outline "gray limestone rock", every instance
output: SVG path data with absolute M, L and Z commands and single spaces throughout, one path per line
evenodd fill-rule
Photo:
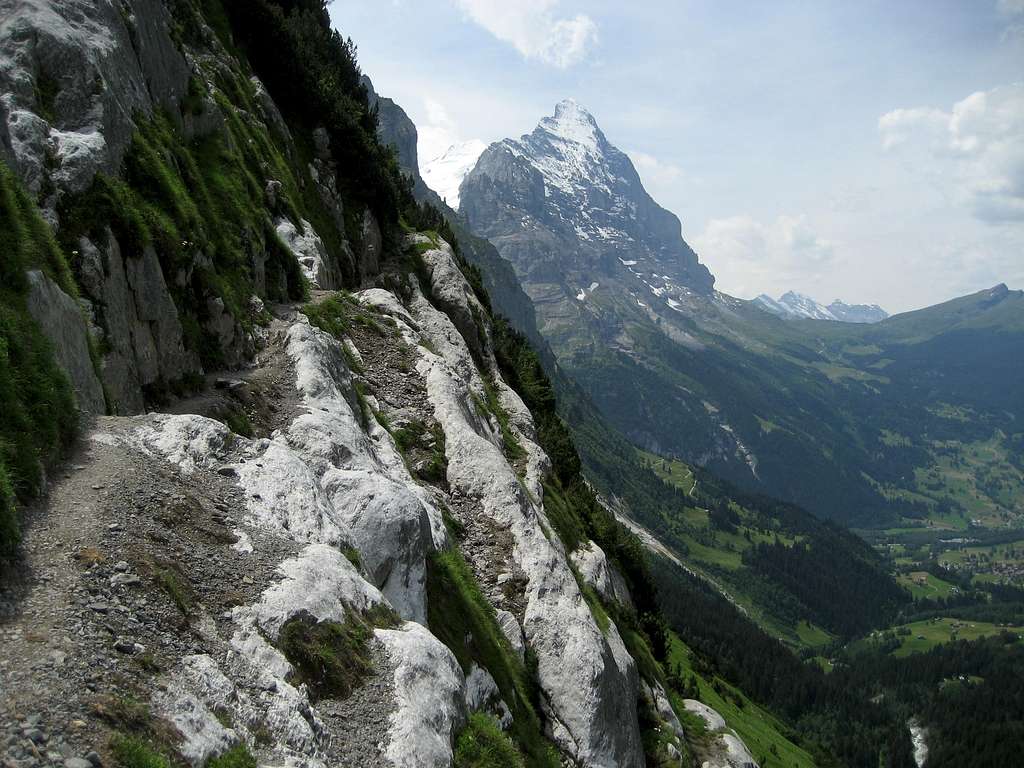
M 89 334 L 83 310 L 74 299 L 66 294 L 49 278 L 40 271 L 33 270 L 28 273 L 30 289 L 27 299 L 28 310 L 52 344 L 58 363 L 67 375 L 74 391 L 78 407 L 83 411 L 95 414 L 105 414 L 106 407 L 103 389 L 94 367 L 89 348 Z

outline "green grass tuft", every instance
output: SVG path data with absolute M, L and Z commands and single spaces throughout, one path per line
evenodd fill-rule
M 526 453 L 511 428 L 509 415 L 501 405 L 496 388 L 492 382 L 484 378 L 485 399 L 484 403 L 488 411 L 493 414 L 498 424 L 503 443 L 506 456 L 511 463 L 526 458 Z
M 251 438 L 254 434 L 251 422 L 247 414 L 242 409 L 233 409 L 226 415 L 225 419 L 226 425 L 230 428 L 233 433 L 244 437 Z
M 206 764 L 206 768 L 256 768 L 257 764 L 256 760 L 244 743 L 240 743 L 218 756 L 210 759 Z
M 194 599 L 189 588 L 180 575 L 173 568 L 162 568 L 157 570 L 154 577 L 157 584 L 169 597 L 185 618 L 191 617 L 194 606 Z
M 493 717 L 478 712 L 470 715 L 468 723 L 458 736 L 455 747 L 453 764 L 454 768 L 524 768 L 524 761 L 511 739 L 501 730 L 499 724 Z
M 369 643 L 373 630 L 372 625 L 359 616 L 351 615 L 344 622 L 318 621 L 304 610 L 287 621 L 280 631 L 277 645 L 295 669 L 296 682 L 306 684 L 315 699 L 328 698 L 345 699 L 372 671 Z M 393 616 L 381 614 L 378 618 L 389 622 L 393 621 Z
M 122 768 L 171 768 L 171 762 L 149 742 L 139 737 L 119 734 L 112 739 L 111 750 L 116 762 Z

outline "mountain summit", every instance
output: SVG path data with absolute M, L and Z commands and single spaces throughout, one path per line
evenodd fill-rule
M 556 314 L 579 312 L 575 305 L 597 282 L 624 281 L 635 295 L 666 299 L 687 291 L 710 295 L 715 280 L 682 237 L 680 219 L 657 204 L 646 191 L 629 157 L 609 142 L 593 116 L 575 100 L 560 101 L 551 116 L 544 117 L 530 134 L 489 145 L 460 186 L 460 211 L 475 231 L 493 240 L 512 265 L 537 303 L 561 305 Z

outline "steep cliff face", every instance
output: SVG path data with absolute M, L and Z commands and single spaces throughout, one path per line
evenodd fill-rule
M 400 234 L 399 218 L 436 217 L 402 196 L 392 177 L 342 42 L 330 35 L 319 3 L 51 2 L 14 2 L 1 28 L 5 156 L 21 180 L 2 177 L 4 212 L 37 206 L 57 231 L 54 239 L 35 210 L 18 227 L 36 234 L 12 265 L 25 290 L 1 294 L 5 334 L 29 334 L 6 322 L 9 309 L 52 344 L 38 353 L 61 366 L 72 387 L 53 373 L 62 402 L 96 412 L 66 467 L 52 475 L 47 497 L 29 511 L 21 548 L 0 595 L 4 645 L 0 722 L 32 733 L 10 744 L 8 755 L 20 768 L 67 761 L 69 766 L 123 764 L 424 766 L 470 765 L 476 749 L 510 755 L 508 765 L 636 766 L 687 752 L 672 706 L 661 712 L 652 696 L 664 683 L 613 550 L 599 546 L 624 535 L 591 496 L 560 423 L 549 413 L 539 423 L 523 398 L 547 384 L 535 370 L 513 390 L 502 371 L 532 359 L 528 346 L 491 318 L 487 297 L 455 250 L 434 232 Z M 312 94 L 344 109 L 310 125 L 271 68 L 264 88 L 244 52 L 265 35 L 293 47 L 284 64 L 299 67 L 309 50 L 349 92 Z M 297 68 L 294 89 L 323 81 Z M 79 102 L 81 77 L 94 85 Z M 72 152 L 68 131 L 84 136 Z
M 544 323 L 557 324 L 562 317 L 584 318 L 579 297 L 593 291 L 603 282 L 629 283 L 641 295 L 647 292 L 641 278 L 652 278 L 669 296 L 686 290 L 709 295 L 714 279 L 682 238 L 680 220 L 650 199 L 628 157 L 608 142 L 593 117 L 580 104 L 568 99 L 557 105 L 553 116 L 543 118 L 532 134 L 490 145 L 460 186 L 460 212 L 476 232 L 492 240 L 504 257 L 513 264 L 526 289 L 537 304 Z
M 188 388 L 208 369 L 242 364 L 258 348 L 262 301 L 298 297 L 303 283 L 293 259 L 298 256 L 308 279 L 325 288 L 340 287 L 343 277 L 374 267 L 372 253 L 355 253 L 344 223 L 343 204 L 332 179 L 334 159 L 326 136 L 311 137 L 312 155 L 305 164 L 283 118 L 259 81 L 231 56 L 189 2 L 166 5 L 155 0 L 114 4 L 79 1 L 60 3 L 7 0 L 0 42 L 1 152 L 55 228 L 75 275 L 88 320 L 101 352 L 99 373 L 116 413 L 136 413 L 171 389 Z M 84 363 L 69 367 L 84 405 L 100 410 Z M 325 246 L 309 220 L 338 232 Z M 372 214 L 357 238 L 372 243 Z

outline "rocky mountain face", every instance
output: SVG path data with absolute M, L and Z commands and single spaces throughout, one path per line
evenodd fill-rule
M 890 316 L 878 305 L 855 304 L 851 305 L 837 299 L 827 306 L 820 303 L 808 296 L 790 290 L 775 300 L 763 293 L 753 300 L 760 307 L 783 317 L 839 321 L 840 322 L 867 323 L 879 322 Z
M 836 298 L 826 309 L 838 320 L 842 322 L 863 323 L 876 323 L 886 319 L 890 316 L 886 311 L 876 304 L 848 304 Z
M 614 335 L 618 314 L 604 311 L 599 300 L 589 298 L 605 284 L 605 292 L 632 294 L 640 305 L 651 298 L 661 306 L 688 294 L 711 295 L 713 278 L 682 238 L 680 220 L 650 199 L 628 157 L 608 142 L 593 117 L 580 105 L 569 99 L 557 105 L 554 115 L 543 119 L 531 134 L 493 144 L 486 150 L 460 186 L 460 213 L 474 231 L 490 239 L 511 263 L 537 309 L 545 335 L 551 340 L 561 330 L 584 324 L 599 335 Z
M 7 763 L 18 768 L 162 765 L 447 766 L 481 746 L 532 766 L 683 764 L 687 751 L 679 707 L 636 613 L 650 603 L 615 521 L 592 497 L 540 371 L 517 372 L 534 359 L 525 341 L 496 324 L 464 258 L 498 258 L 481 245 L 455 248 L 432 231 L 402 231 L 431 214 L 404 197 L 373 128 L 409 153 L 416 146 L 395 105 L 376 100 L 383 119 L 375 125 L 349 49 L 332 35 L 320 3 L 62 0 L 2 0 L 0 31 L 0 207 L 16 235 L 3 264 L 0 385 L 9 404 L 0 417 L 0 544 L 6 555 L 18 542 L 14 514 L 23 518 L 20 548 L 4 570 L 0 603 L 0 717 Z M 6 448 L 65 401 L 90 414 L 64 465 L 48 462 L 60 445 L 42 432 L 31 456 Z M 45 495 L 33 505 L 24 473 L 26 465 L 49 470 Z M 39 368 L 39 379 L 10 376 L 9 363 Z M 738 765 L 723 735 L 722 765 Z M 511 292 L 494 305 L 515 311 Z M 323 93 L 325 77 L 345 92 Z

